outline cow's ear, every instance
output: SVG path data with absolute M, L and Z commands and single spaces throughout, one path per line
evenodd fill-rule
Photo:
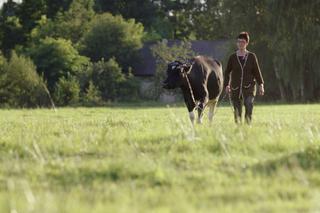
M 189 64 L 185 64 L 181 65 L 182 69 L 181 67 L 181 72 L 185 73 L 189 73 L 191 69 L 191 66 L 193 65 Z

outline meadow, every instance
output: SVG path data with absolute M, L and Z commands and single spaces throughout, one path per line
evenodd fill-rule
M 320 212 L 320 104 L 304 105 L 257 105 L 254 110 L 254 118 L 252 126 L 234 124 L 230 106 L 219 107 L 211 126 L 205 118 L 203 125 L 196 125 L 194 130 L 189 121 L 186 108 L 182 106 L 133 106 L 119 105 L 97 108 L 61 108 L 56 111 L 45 109 L 0 110 L 0 213 L 41 212 L 51 213 L 78 212 L 249 212 Z

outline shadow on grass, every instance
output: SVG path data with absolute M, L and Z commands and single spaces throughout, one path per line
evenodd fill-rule
M 80 185 L 89 186 L 95 183 L 111 182 L 118 183 L 126 183 L 134 181 L 139 182 L 144 185 L 147 184 L 151 186 L 170 186 L 171 184 L 170 179 L 165 175 L 161 169 L 157 168 L 149 169 L 150 170 L 136 168 L 133 166 L 130 167 L 125 165 L 119 164 L 114 164 L 110 166 L 103 168 L 85 168 L 85 167 L 73 169 L 69 169 L 62 171 L 60 167 L 53 166 L 47 171 L 45 176 L 47 180 L 55 184 L 64 188 L 67 187 L 71 187 L 75 185 Z
M 286 169 L 287 170 L 293 170 L 297 169 L 308 170 L 320 170 L 320 148 L 315 146 L 313 147 L 311 146 L 303 150 L 286 155 L 279 158 L 274 159 L 265 161 L 264 162 L 260 162 L 248 168 L 249 169 L 255 172 L 262 173 L 262 174 L 271 175 L 275 173 L 280 170 Z
M 23 146 L 22 146 L 16 143 L 10 143 L 2 141 L 0 141 L 0 160 L 2 160 L 2 159 L 6 161 L 6 159 L 7 161 L 9 156 L 12 156 L 20 158 L 26 158 L 30 156 L 29 152 L 28 154 L 26 150 Z

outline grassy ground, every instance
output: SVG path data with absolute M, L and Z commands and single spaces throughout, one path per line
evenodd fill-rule
M 144 107 L 72 108 L 60 109 L 56 112 L 44 109 L 32 110 L 0 110 L 0 212 L 132 212 L 289 212 L 320 212 L 320 104 L 312 105 L 279 105 L 259 106 L 255 107 L 253 127 L 237 126 L 233 123 L 230 107 L 220 107 L 211 126 L 206 122 L 192 130 L 185 107 Z

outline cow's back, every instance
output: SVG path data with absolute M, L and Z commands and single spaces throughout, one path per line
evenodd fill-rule
M 197 75 L 199 79 L 199 68 L 201 67 L 202 71 L 201 74 L 207 76 L 207 82 L 201 82 L 207 84 L 207 88 L 209 95 L 209 100 L 215 99 L 221 94 L 223 87 L 223 79 L 222 66 L 220 62 L 211 58 L 203 56 L 199 56 L 195 58 L 195 64 L 197 68 L 198 66 L 198 73 Z

